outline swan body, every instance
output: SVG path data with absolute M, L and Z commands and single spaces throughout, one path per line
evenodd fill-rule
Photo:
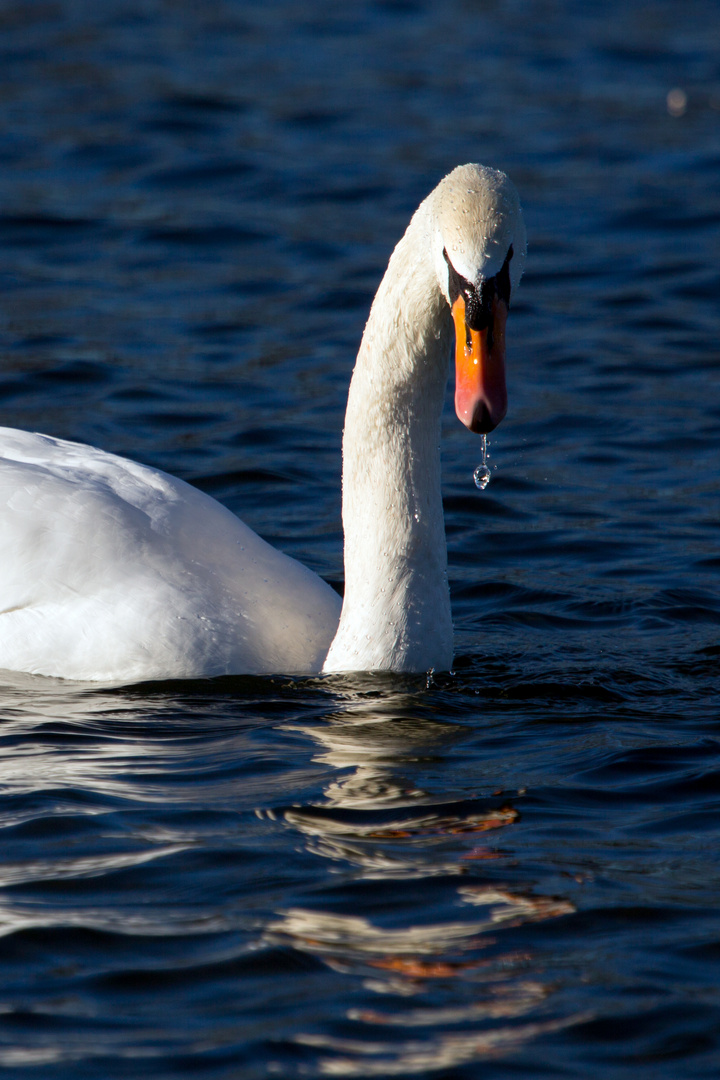
M 510 290 L 519 280 L 525 248 L 524 228 L 516 192 L 503 173 L 471 164 L 454 170 L 420 206 L 394 252 L 371 309 L 351 382 L 343 442 L 343 520 L 345 536 L 345 601 L 308 568 L 269 546 L 222 505 L 179 479 L 97 449 L 26 432 L 0 428 L 0 668 L 80 680 L 112 682 L 249 673 L 311 673 L 362 670 L 420 671 L 449 668 L 452 658 L 452 628 L 440 483 L 440 420 L 455 318 L 458 416 L 474 431 L 490 430 L 505 412 L 504 322 Z
M 123 681 L 235 673 L 319 671 L 337 626 L 341 601 L 333 589 L 303 565 L 271 547 L 220 503 L 179 479 L 96 449 L 21 431 L 0 428 L 0 664 L 2 668 L 82 680 Z

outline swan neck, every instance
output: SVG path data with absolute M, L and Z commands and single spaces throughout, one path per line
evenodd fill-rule
M 343 443 L 343 522 L 345 538 L 345 596 L 339 629 L 324 666 L 327 671 L 383 669 L 417 671 L 451 666 L 452 636 L 440 470 L 440 423 L 452 336 L 450 310 L 441 292 L 431 257 L 430 223 L 422 205 L 394 252 L 371 310 L 350 387 Z

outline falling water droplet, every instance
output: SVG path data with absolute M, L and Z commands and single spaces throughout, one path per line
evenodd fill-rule
M 489 483 L 491 478 L 491 473 L 487 463 L 487 438 L 486 434 L 481 434 L 481 462 L 474 471 L 473 476 L 476 487 L 481 490 L 485 489 Z
M 485 465 L 478 465 L 474 471 L 473 475 L 475 484 L 479 490 L 484 490 L 490 482 L 491 476 L 489 468 Z

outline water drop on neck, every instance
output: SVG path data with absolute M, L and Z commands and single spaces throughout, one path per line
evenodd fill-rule
M 489 483 L 491 478 L 491 473 L 487 463 L 487 438 L 486 434 L 481 434 L 481 462 L 474 471 L 473 476 L 476 487 L 481 490 L 485 489 Z

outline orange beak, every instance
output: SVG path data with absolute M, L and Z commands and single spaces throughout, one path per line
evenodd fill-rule
M 505 331 L 508 309 L 506 303 L 496 296 L 493 301 L 491 345 L 488 349 L 489 328 L 479 331 L 468 328 L 465 321 L 465 300 L 461 293 L 452 306 L 456 338 L 456 374 L 455 407 L 458 418 L 472 431 L 479 434 L 491 432 L 500 422 L 507 412 L 507 395 L 505 371 Z

